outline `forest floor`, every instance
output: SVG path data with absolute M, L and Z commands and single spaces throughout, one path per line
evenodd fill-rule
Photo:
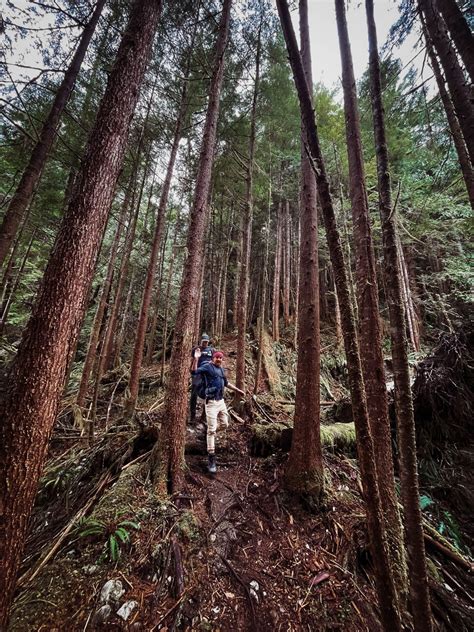
M 218 474 L 208 475 L 204 427 L 188 427 L 187 477 L 183 491 L 166 502 L 156 496 L 150 477 L 147 457 L 157 436 L 146 426 L 136 440 L 136 428 L 124 428 L 118 419 L 97 437 L 96 445 L 91 449 L 74 440 L 53 441 L 51 458 L 37 504 L 22 578 L 9 629 L 13 631 L 168 630 L 298 630 L 362 632 L 380 630 L 358 468 L 352 454 L 325 450 L 327 496 L 320 513 L 310 514 L 282 490 L 280 480 L 286 456 L 279 449 L 264 457 L 253 456 L 254 434 L 249 420 L 269 413 L 285 419 L 285 406 L 275 400 L 275 411 L 268 407 L 273 397 L 263 394 L 256 413 L 248 406 L 245 413 L 231 415 L 230 428 L 217 436 Z M 459 579 L 459 567 L 454 560 L 434 556 L 429 565 L 435 591 L 435 610 L 453 603 L 463 613 L 472 603 L 472 587 Z M 155 422 L 161 390 L 154 386 L 143 394 L 140 403 L 142 421 Z M 231 379 L 234 374 L 235 340 L 229 337 L 222 342 Z M 440 629 L 469 629 L 441 623 Z

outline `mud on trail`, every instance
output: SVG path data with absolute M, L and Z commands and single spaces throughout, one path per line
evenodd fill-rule
M 68 467 L 75 473 L 79 463 L 88 474 L 82 478 L 66 477 L 36 510 L 28 554 L 34 562 L 26 563 L 25 569 L 38 567 L 39 559 L 33 555 L 41 542 L 43 558 L 73 519 L 73 527 L 32 580 L 24 582 L 17 597 L 10 626 L 11 631 L 162 630 L 283 631 L 298 630 L 362 632 L 380 630 L 358 469 L 352 455 L 325 450 L 327 500 L 319 513 L 311 515 L 284 492 L 280 483 L 286 456 L 276 448 L 267 457 L 255 457 L 252 424 L 267 415 L 283 423 L 289 416 L 284 407 L 268 394 L 260 393 L 258 407 L 250 397 L 245 410 L 234 415 L 230 398 L 228 402 L 231 413 L 229 430 L 218 433 L 216 447 L 218 474 L 208 475 L 204 427 L 188 427 L 185 486 L 181 492 L 165 502 L 156 496 L 150 477 L 147 456 L 157 436 L 150 428 L 136 439 L 136 430 L 117 425 L 98 439 L 95 449 L 73 448 Z M 154 388 L 142 395 L 140 409 L 156 411 L 161 392 Z M 120 556 L 111 556 L 110 537 L 116 537 L 122 520 L 128 522 L 126 542 L 117 541 Z M 234 375 L 234 340 L 226 338 L 223 345 L 231 382 Z M 453 562 L 436 560 L 430 564 L 435 578 L 442 566 L 454 574 Z M 74 524 L 74 517 L 89 502 L 83 523 Z M 91 533 L 85 527 L 95 524 L 103 525 Z M 250 384 L 254 366 L 249 362 Z M 153 423 L 154 413 L 144 415 Z

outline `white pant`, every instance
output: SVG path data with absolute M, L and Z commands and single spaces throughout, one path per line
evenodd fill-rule
M 227 428 L 229 424 L 229 419 L 227 408 L 224 399 L 219 400 L 209 400 L 205 405 L 207 424 L 207 451 L 213 453 L 215 450 L 215 438 L 217 429 L 218 421 L 222 427 Z

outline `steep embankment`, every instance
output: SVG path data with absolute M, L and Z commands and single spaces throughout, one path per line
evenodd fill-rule
M 292 502 L 279 485 L 285 456 L 280 448 L 267 442 L 265 456 L 256 451 L 255 424 L 271 433 L 274 418 L 288 429 L 291 410 L 288 376 L 280 375 L 282 401 L 263 390 L 269 375 L 265 376 L 257 401 L 249 399 L 244 413 L 232 415 L 229 431 L 218 436 L 217 449 L 219 470 L 216 476 L 207 475 L 204 428 L 188 428 L 186 485 L 182 493 L 165 502 L 155 496 L 146 458 L 156 438 L 154 423 L 158 421 L 162 396 L 151 368 L 143 377 L 142 386 L 152 386 L 141 394 L 139 418 L 142 428 L 140 432 L 120 424 L 120 417 L 114 418 L 107 433 L 102 432 L 94 448 L 82 448 L 76 438 L 66 452 L 57 447 L 65 421 L 58 429 L 55 443 L 56 461 L 49 464 L 38 501 L 24 571 L 39 569 L 31 580 L 25 575 L 12 618 L 10 630 L 172 630 L 344 630 L 350 631 L 379 630 L 359 473 L 352 455 L 353 443 L 325 446 L 327 495 L 322 511 L 314 516 Z M 450 558 L 438 547 L 430 566 L 435 614 L 444 613 L 445 629 L 467 630 L 468 577 L 455 554 Z M 234 373 L 235 341 L 230 337 L 223 342 L 231 379 Z M 116 380 L 104 387 L 102 412 L 105 418 L 111 392 L 120 393 Z M 329 370 L 325 375 L 330 390 L 337 391 L 337 383 Z M 41 551 L 40 558 L 52 553 L 44 565 L 35 557 Z M 254 364 L 249 356 L 248 365 L 251 379 Z M 283 359 L 289 364 L 289 349 Z M 277 357 L 274 367 L 282 367 Z

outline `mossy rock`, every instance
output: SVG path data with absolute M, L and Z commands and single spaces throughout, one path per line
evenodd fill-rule
M 275 422 L 271 424 L 255 424 L 252 428 L 252 435 L 250 441 L 250 451 L 252 456 L 261 457 L 266 457 L 279 449 L 287 453 L 291 447 L 293 429 L 291 424 Z M 338 451 L 350 454 L 355 453 L 356 447 L 356 437 L 354 423 L 335 423 L 328 425 L 321 425 L 321 440 L 323 447 L 332 451 Z

